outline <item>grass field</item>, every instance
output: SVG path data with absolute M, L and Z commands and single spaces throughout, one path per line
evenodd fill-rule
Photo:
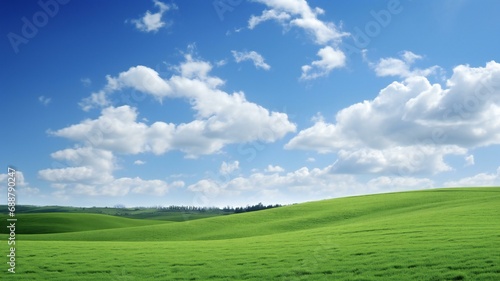
M 247 280 L 464 280 L 500 280 L 500 188 L 465 188 L 461 189 L 443 189 L 352 197 L 307 203 L 261 211 L 178 222 L 127 219 L 103 215 L 61 214 L 47 214 L 46 226 L 43 220 L 44 215 L 20 217 L 17 225 L 26 224 L 23 233 L 16 236 L 16 274 L 9 274 L 6 262 L 0 275 L 0 280 Z M 7 262 L 8 247 L 5 241 L 1 248 Z M 45 227 L 57 224 L 51 232 Z M 2 233 L 1 237 L 4 242 L 8 235 Z
M 81 214 L 77 213 L 73 214 L 61 213 L 48 213 L 44 214 L 20 214 L 16 216 L 19 222 L 16 228 L 16 234 L 33 234 L 56 233 L 75 232 L 102 229 L 122 228 L 129 227 L 150 225 L 166 223 L 155 220 L 140 220 L 96 214 Z M 9 230 L 6 228 L 1 228 L 0 233 L 7 234 Z M 7 215 L 0 216 L 0 220 L 5 222 L 8 217 Z
M 86 208 L 63 206 L 18 206 L 15 211 L 18 215 L 46 213 L 63 213 L 92 214 L 98 214 L 115 216 L 127 218 L 156 220 L 175 221 L 183 221 L 225 215 L 229 214 L 220 210 L 209 210 L 204 212 L 200 211 L 183 211 L 159 210 L 155 208 L 126 208 L 96 207 Z M 7 210 L 9 206 L 5 205 L 0 205 L 0 210 Z

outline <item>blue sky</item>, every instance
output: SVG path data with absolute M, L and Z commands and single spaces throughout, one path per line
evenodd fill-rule
M 199 205 L 204 206 L 291 203 L 353 195 L 450 186 L 494 186 L 500 184 L 499 154 L 500 132 L 500 77 L 498 1 L 412 1 L 408 0 L 354 1 L 257 0 L 253 1 L 114 1 L 43 0 L 39 1 L 3 1 L 1 12 L 1 91 L 2 136 L 0 154 L 5 171 L 0 171 L 1 192 L 6 193 L 7 166 L 18 168 L 18 204 L 107 206 Z

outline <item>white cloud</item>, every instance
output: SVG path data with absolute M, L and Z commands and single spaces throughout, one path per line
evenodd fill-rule
M 409 51 L 404 51 L 401 55 L 401 59 L 397 58 L 382 58 L 376 63 L 369 63 L 374 70 L 377 76 L 383 77 L 384 76 L 398 76 L 404 78 L 414 76 L 424 76 L 435 75 L 441 73 L 442 69 L 438 66 L 434 66 L 424 69 L 417 68 L 411 69 L 414 62 L 423 58 L 422 56 L 415 54 Z M 366 57 L 366 53 L 364 53 L 365 59 Z
M 145 151 L 150 147 L 147 142 L 147 138 L 150 134 L 156 137 L 155 130 L 155 124 L 149 127 L 145 124 L 136 121 L 138 115 L 135 109 L 128 106 L 122 106 L 117 108 L 111 107 L 103 109 L 100 117 L 93 120 L 87 119 L 78 124 L 72 125 L 54 132 L 49 132 L 53 135 L 81 142 L 90 146 L 97 148 L 109 150 L 120 153 L 135 154 Z M 168 126 L 162 130 L 167 132 Z
M 254 172 L 247 177 L 239 176 L 222 180 L 212 179 L 203 179 L 187 187 L 200 197 L 205 205 L 223 205 L 228 203 L 235 204 L 234 198 L 241 197 L 257 202 L 274 203 L 290 203 L 300 201 L 314 200 L 360 194 L 385 192 L 401 190 L 429 188 L 434 186 L 434 182 L 426 178 L 402 177 L 379 177 L 365 182 L 361 182 L 351 175 L 340 175 L 332 172 L 332 165 L 321 169 L 303 167 L 292 172 L 284 173 L 266 173 Z M 269 195 L 275 195 L 270 200 Z
M 265 70 L 268 70 L 272 67 L 266 63 L 265 62 L 264 58 L 258 53 L 254 51 L 246 52 L 238 52 L 234 50 L 230 52 L 232 53 L 234 58 L 237 63 L 248 60 L 252 61 L 256 68 L 261 68 Z
M 145 194 L 157 196 L 164 196 L 170 189 L 185 185 L 183 182 L 176 182 L 169 184 L 160 180 L 144 180 L 138 177 L 132 178 L 125 177 L 116 179 L 102 185 L 93 185 L 77 183 L 68 186 L 63 190 L 64 194 L 69 195 L 103 196 L 109 196 L 113 197 L 120 196 L 124 196 L 130 194 Z
M 322 59 L 314 61 L 310 65 L 306 65 L 302 66 L 302 70 L 301 79 L 306 80 L 314 79 L 328 75 L 333 69 L 337 68 L 344 67 L 346 58 L 345 54 L 341 50 L 336 50 L 329 46 L 326 46 L 318 51 L 317 55 Z
M 224 160 L 220 167 L 219 172 L 223 175 L 227 175 L 231 174 L 235 171 L 239 169 L 239 161 L 235 161 L 231 163 L 226 163 Z
M 15 183 L 15 186 L 20 187 L 24 187 L 28 185 L 29 184 L 25 181 L 24 174 L 20 171 L 16 171 L 15 175 L 15 179 L 14 181 L 10 180 L 9 182 L 11 182 Z M 0 174 L 0 183 L 3 185 L 7 186 L 8 184 L 8 178 L 12 177 L 7 174 Z
M 480 173 L 474 176 L 470 177 L 463 178 L 459 180 L 455 181 L 449 181 L 444 183 L 445 186 L 450 187 L 469 187 L 492 186 L 500 186 L 500 166 L 495 173 Z
M 266 5 L 269 9 L 263 11 L 263 13 L 259 16 L 252 15 L 249 21 L 248 27 L 251 29 L 255 28 L 258 24 L 268 20 L 275 20 L 282 24 L 285 28 L 293 26 L 301 28 L 313 36 L 314 41 L 318 44 L 323 45 L 331 43 L 339 43 L 342 37 L 348 36 L 349 34 L 345 32 L 341 32 L 337 26 L 330 22 L 323 22 L 317 18 L 317 16 L 325 13 L 321 8 L 311 8 L 305 0 L 290 0 L 286 1 L 276 0 L 255 0 L 255 1 Z
M 264 173 L 256 172 L 247 177 L 240 176 L 223 180 L 211 179 L 203 179 L 193 184 L 188 186 L 188 190 L 201 194 L 205 199 L 207 205 L 213 204 L 220 200 L 228 199 L 237 195 L 247 194 L 251 196 L 266 194 L 271 190 L 283 190 L 287 195 L 300 193 L 304 200 L 309 195 L 327 192 L 334 193 L 341 190 L 345 192 L 347 188 L 355 188 L 358 186 L 352 176 L 334 175 L 329 172 L 329 167 L 322 169 L 310 169 L 304 167 L 295 171 L 284 174 L 276 173 Z M 258 201 L 267 201 L 267 198 L 262 198 Z M 287 199 L 283 197 L 279 201 Z
M 421 145 L 415 145 L 411 146 L 399 146 L 382 149 L 362 148 L 355 150 L 341 150 L 337 153 L 338 157 L 331 170 L 336 173 L 361 174 L 368 173 L 375 174 L 379 173 L 405 175 L 421 173 L 432 174 L 453 170 L 450 166 L 444 162 L 444 155 L 455 154 L 461 155 L 465 153 L 466 149 L 454 146 L 445 146 L 441 147 Z
M 26 181 L 24 175 L 22 171 L 17 170 L 15 176 L 15 192 L 13 192 L 17 194 L 28 195 L 38 194 L 40 191 L 38 188 L 30 186 L 29 182 Z M 7 174 L 0 174 L 0 190 L 3 192 L 7 193 L 7 189 L 10 181 L 8 181 L 9 175 Z
M 273 173 L 278 173 L 286 171 L 281 167 L 277 165 L 275 166 L 271 165 L 267 165 L 269 166 L 265 169 L 266 172 Z
M 447 81 L 447 88 L 443 89 L 439 84 L 431 84 L 424 76 L 410 76 L 402 82 L 394 82 L 382 90 L 375 99 L 355 104 L 343 109 L 337 113 L 334 124 L 327 122 L 321 118 L 315 121 L 314 125 L 301 131 L 285 145 L 287 149 L 313 150 L 322 153 L 337 153 L 337 160 L 332 169 L 337 172 L 356 173 L 422 173 L 447 171 L 453 168 L 444 162 L 444 156 L 452 154 L 465 155 L 470 148 L 500 144 L 500 83 L 500 64 L 492 61 L 484 67 L 473 68 L 465 65 L 458 66 L 454 69 L 453 74 Z M 412 59 L 409 54 L 407 60 Z
M 87 147 L 79 147 L 68 149 L 60 150 L 51 154 L 52 158 L 58 161 L 58 167 L 49 169 L 40 170 L 38 174 L 41 179 L 52 182 L 61 183 L 79 183 L 100 184 L 108 182 L 112 180 L 112 173 L 115 167 L 115 156 L 109 151 Z
M 178 74 L 166 79 L 161 78 L 156 71 L 144 66 L 133 67 L 115 77 L 107 76 L 108 83 L 98 94 L 99 98 L 95 98 L 95 93 L 82 101 L 81 106 L 86 109 L 110 104 L 108 97 L 120 90 L 131 88 L 149 95 L 160 101 L 166 97 L 188 99 L 195 113 L 195 120 L 188 123 L 175 124 L 158 121 L 149 126 L 136 120 L 138 114 L 136 109 L 126 106 L 105 108 L 99 118 L 92 120 L 85 120 L 78 124 L 52 132 L 52 134 L 116 152 L 134 154 L 149 151 L 161 154 L 173 149 L 184 151 L 189 158 L 202 154 L 210 154 L 218 152 L 227 144 L 255 141 L 273 142 L 296 129 L 295 124 L 291 123 L 285 113 L 271 112 L 257 104 L 247 101 L 243 92 L 227 93 L 218 88 L 224 83 L 220 78 L 209 75 L 213 65 L 207 62 L 193 59 L 191 55 L 186 55 L 186 61 L 175 68 Z
M 418 189 L 431 188 L 435 187 L 435 183 L 431 180 L 426 178 L 402 177 L 392 177 L 382 176 L 369 180 L 367 183 L 368 186 L 376 190 L 384 190 L 399 191 L 413 189 Z
M 38 99 L 41 104 L 45 106 L 46 106 L 51 102 L 51 98 L 50 98 L 43 96 L 39 96 Z
M 259 24 L 266 21 L 271 20 L 275 20 L 281 23 L 283 23 L 291 18 L 291 15 L 285 12 L 279 12 L 276 10 L 264 10 L 262 14 L 263 15 L 257 16 L 252 15 L 250 19 L 249 18 L 248 27 L 249 29 L 253 29 Z
M 269 9 L 264 10 L 260 16 L 252 15 L 248 23 L 249 29 L 253 29 L 259 24 L 265 21 L 274 20 L 281 24 L 283 28 L 288 29 L 292 27 L 297 27 L 302 29 L 312 36 L 314 42 L 319 45 L 324 46 L 316 53 L 321 59 L 313 62 L 308 65 L 303 65 L 301 79 L 306 80 L 314 79 L 328 75 L 333 69 L 345 66 L 346 56 L 338 47 L 344 37 L 351 35 L 346 32 L 342 32 L 334 23 L 321 21 L 318 16 L 324 14 L 324 10 L 318 7 L 312 9 L 305 0 L 290 0 L 286 1 L 278 0 L 253 0 L 267 6 Z
M 203 179 L 201 180 L 200 180 L 194 184 L 188 186 L 188 190 L 195 192 L 200 192 L 213 195 L 217 195 L 221 190 L 219 183 L 218 183 L 211 179 Z
M 136 165 L 142 165 L 146 164 L 146 162 L 141 160 L 135 160 L 134 163 Z
M 424 58 L 420 55 L 414 54 L 413 52 L 409 51 L 403 51 L 403 53 L 401 55 L 405 62 L 409 64 L 413 64 L 415 61 Z
M 475 164 L 474 157 L 474 155 L 469 155 L 464 158 L 464 159 L 466 162 L 465 166 L 470 166 Z
M 209 73 L 212 69 L 212 65 L 208 62 L 200 60 L 194 59 L 190 53 L 185 56 L 185 62 L 181 63 L 176 69 L 183 78 L 193 79 L 197 79 L 206 82 L 208 86 L 214 88 L 223 84 L 224 83 L 220 78 L 214 77 L 209 76 Z M 191 46 L 188 48 L 192 49 L 195 47 Z M 176 76 L 171 77 L 175 78 Z
M 185 184 L 182 182 L 176 182 L 170 185 L 163 181 L 159 180 L 144 180 L 137 177 L 135 178 L 122 178 L 114 180 L 113 182 L 109 184 L 104 186 L 103 191 L 111 193 L 108 195 L 116 195 L 112 192 L 115 190 L 120 190 L 124 189 L 136 194 L 149 194 L 153 195 L 162 196 L 168 192 L 170 188 L 175 187 L 181 187 Z
M 139 65 L 119 74 L 118 77 L 111 77 L 110 75 L 106 76 L 107 84 L 104 88 L 97 92 L 92 93 L 91 96 L 84 99 L 79 103 L 80 106 L 85 112 L 97 106 L 103 107 L 111 104 L 111 101 L 107 97 L 114 92 L 129 88 L 148 94 L 156 99 L 161 101 L 163 98 L 172 94 L 172 90 L 170 85 L 166 81 L 162 79 L 156 71 L 150 68 L 140 65 Z
M 100 92 L 95 92 L 91 94 L 92 95 L 86 98 L 84 98 L 80 103 L 79 101 L 79 105 L 84 111 L 88 111 L 90 110 L 96 106 L 100 106 L 103 107 L 109 105 L 111 102 L 108 100 L 107 95 L 105 91 L 98 91 Z
M 342 148 L 349 148 L 354 147 L 355 143 L 350 142 L 348 138 L 342 136 L 338 125 L 325 122 L 324 120 L 318 120 L 312 127 L 302 130 L 284 146 L 288 149 L 314 150 L 320 153 L 328 153 L 335 152 Z
M 172 9 L 177 9 L 177 6 L 173 4 L 171 5 L 166 4 L 157 0 L 153 0 L 154 4 L 158 9 L 158 12 L 154 13 L 147 11 L 142 18 L 130 20 L 135 26 L 139 30 L 145 32 L 156 32 L 160 29 L 170 24 L 166 23 L 162 18 L 164 13 Z
M 219 89 L 223 82 L 220 78 L 210 75 L 212 67 L 211 63 L 195 59 L 188 53 L 185 61 L 173 69 L 178 72 L 167 79 L 160 77 L 156 71 L 144 66 L 133 67 L 115 77 L 107 76 L 107 83 L 101 90 L 82 101 L 81 106 L 85 109 L 103 107 L 100 116 L 94 119 L 86 119 L 76 124 L 54 131 L 48 131 L 52 135 L 67 138 L 77 143 L 75 147 L 58 151 L 51 154 L 52 158 L 58 161 L 56 167 L 40 170 L 38 174 L 41 179 L 49 182 L 57 190 L 55 195 L 64 198 L 77 194 L 93 196 L 122 196 L 132 193 L 163 195 L 172 188 L 184 186 L 184 182 L 178 181 L 170 184 L 161 180 L 149 180 L 138 178 L 115 178 L 113 174 L 118 167 L 116 156 L 151 152 L 159 155 L 172 150 L 181 150 L 189 157 L 195 157 L 199 155 L 217 153 L 227 144 L 256 141 L 273 142 L 296 129 L 295 124 L 288 121 L 288 117 L 285 113 L 271 112 L 257 104 L 247 101 L 243 92 L 227 93 Z M 149 125 L 140 121 L 138 110 L 127 105 L 114 107 L 110 98 L 115 93 L 127 89 L 133 89 L 146 94 L 161 102 L 165 98 L 182 98 L 188 101 L 195 112 L 195 119 L 187 123 L 176 124 L 157 121 Z M 230 174 L 239 168 L 239 161 L 221 164 L 221 173 Z M 144 163 L 138 159 L 135 164 Z
M 63 197 L 72 194 L 80 194 L 92 196 L 123 196 L 130 193 L 149 194 L 160 196 L 164 195 L 170 188 L 175 187 L 183 186 L 183 182 L 178 181 L 170 184 L 160 180 L 146 180 L 139 178 L 114 178 L 113 173 L 116 169 L 116 159 L 112 152 L 106 150 L 89 147 L 79 147 L 57 151 L 51 154 L 52 158 L 58 161 L 58 167 L 49 169 L 40 170 L 38 174 L 41 179 L 52 183 L 53 187 L 59 190 L 58 194 Z

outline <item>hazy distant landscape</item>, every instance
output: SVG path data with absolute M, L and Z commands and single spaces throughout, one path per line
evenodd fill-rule
M 170 221 L 167 217 L 163 219 L 130 219 L 112 215 L 66 212 L 19 214 L 19 221 L 23 222 L 24 229 L 18 233 L 18 253 L 22 263 L 16 275 L 10 275 L 8 280 L 270 280 L 496 280 L 500 277 L 500 188 L 461 188 L 395 193 L 334 199 L 300 204 L 259 211 L 182 221 Z M 56 233 L 34 234 L 47 231 L 42 227 L 50 227 Z
M 154 220 L 173 221 L 185 221 L 216 216 L 241 213 L 281 207 L 279 204 L 265 206 L 260 203 L 256 205 L 241 207 L 225 207 L 221 208 L 215 207 L 174 206 L 162 207 L 158 206 L 152 207 L 141 207 L 127 208 L 123 206 L 115 207 L 79 207 L 57 206 L 16 206 L 16 217 L 25 221 L 32 222 L 39 221 L 48 231 L 59 232 L 55 230 L 59 226 L 65 226 L 56 219 L 61 218 L 66 218 L 66 214 L 60 217 L 61 213 L 84 214 L 95 214 L 108 215 L 129 218 Z M 30 230 L 32 225 L 21 224 L 17 229 L 17 233 L 28 233 L 23 230 Z M 8 210 L 8 205 L 0 205 L 0 209 Z M 7 233 L 7 229 L 1 229 L 0 233 Z M 36 233 L 40 233 L 40 229 L 35 227 Z M 5 214 L 5 219 L 9 216 Z M 71 216 L 75 218 L 79 216 Z M 54 221 L 50 220 L 54 217 Z

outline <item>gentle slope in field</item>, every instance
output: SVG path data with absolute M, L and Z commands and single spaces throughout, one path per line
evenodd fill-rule
M 471 214 L 480 212 L 482 219 L 496 220 L 494 211 L 499 209 L 495 202 L 499 202 L 500 189 L 496 188 L 442 189 L 414 192 L 405 192 L 334 199 L 300 204 L 257 212 L 239 214 L 189 221 L 130 228 L 124 233 L 119 229 L 111 229 L 74 233 L 23 236 L 28 240 L 105 241 L 142 241 L 209 240 L 226 239 L 267 235 L 303 230 L 310 230 L 323 227 L 339 227 L 344 225 L 369 224 L 375 221 L 395 220 L 394 223 L 420 222 L 425 223 L 427 218 L 439 223 L 447 215 L 445 220 L 456 219 L 461 223 L 474 223 L 474 220 L 468 220 Z M 466 217 L 450 217 L 456 213 L 463 213 Z
M 39 214 L 22 214 L 16 215 L 18 222 L 16 225 L 16 233 L 20 235 L 25 234 L 34 234 L 57 233 L 75 232 L 96 230 L 121 228 L 142 226 L 169 223 L 168 222 L 153 220 L 139 220 L 106 215 L 94 214 L 66 213 L 41 213 Z M 0 216 L 0 220 L 5 221 L 8 217 L 5 215 Z M 6 234 L 9 229 L 2 228 L 1 233 Z

